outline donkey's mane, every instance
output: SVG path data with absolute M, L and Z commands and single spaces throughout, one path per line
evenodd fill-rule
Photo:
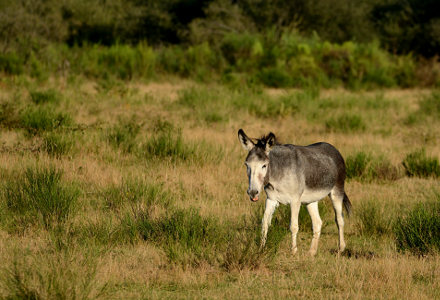
M 273 137 L 274 145 L 280 145 L 276 137 L 273 133 L 269 133 L 269 134 L 261 136 L 262 137 L 258 138 L 255 144 L 256 147 L 260 148 L 265 149 L 268 140 L 272 135 Z

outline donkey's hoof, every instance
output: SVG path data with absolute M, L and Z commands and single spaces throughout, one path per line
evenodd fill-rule
M 296 255 L 297 251 L 298 251 L 297 247 L 293 247 L 295 248 L 292 248 L 292 255 Z
M 309 250 L 308 254 L 312 257 L 315 257 L 317 253 L 317 251 L 315 250 Z

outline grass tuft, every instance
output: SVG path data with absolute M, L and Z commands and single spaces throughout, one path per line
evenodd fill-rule
M 61 181 L 62 171 L 57 170 L 53 167 L 44 168 L 29 168 L 22 174 L 6 182 L 4 187 L 3 196 L 10 219 L 13 220 L 12 225 L 17 226 L 21 225 L 25 226 L 36 223 L 39 223 L 48 229 L 56 224 L 64 222 L 70 215 L 79 195 L 79 191 L 75 187 L 65 184 Z

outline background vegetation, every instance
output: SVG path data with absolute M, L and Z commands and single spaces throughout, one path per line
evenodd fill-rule
M 237 85 L 261 84 L 272 87 L 343 86 L 351 88 L 438 86 L 440 81 L 440 66 L 438 59 L 440 44 L 440 8 L 437 1 L 352 1 L 348 4 L 341 0 L 317 1 L 249 0 L 237 2 L 214 0 L 121 1 L 117 0 L 18 1 L 2 0 L 0 4 L 0 71 L 9 74 L 28 74 L 41 80 L 52 74 L 67 76 L 82 74 L 91 78 L 151 79 L 171 74 L 203 81 L 222 81 Z

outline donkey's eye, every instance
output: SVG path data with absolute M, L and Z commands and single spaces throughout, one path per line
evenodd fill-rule
M 262 169 L 264 169 L 268 166 L 266 164 L 262 166 Z

